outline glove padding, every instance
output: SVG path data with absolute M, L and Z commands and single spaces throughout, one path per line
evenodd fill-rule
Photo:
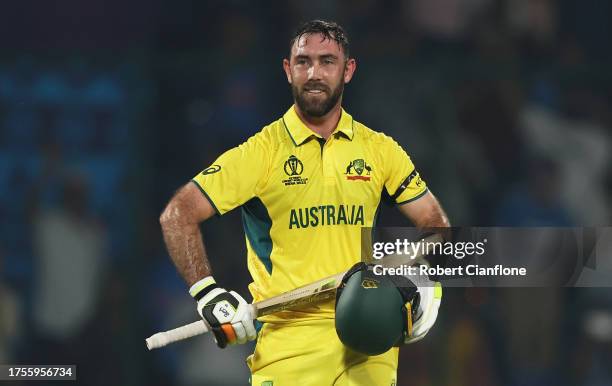
M 197 308 L 198 312 L 213 333 L 215 341 L 220 348 L 224 348 L 229 344 L 242 344 L 255 339 L 257 335 L 253 321 L 254 317 L 251 306 L 238 293 L 220 288 L 214 282 L 202 289 L 194 296 L 198 301 Z
M 409 280 L 417 286 L 417 290 L 420 300 L 417 305 L 413 301 L 412 305 L 417 307 L 406 315 L 413 315 L 413 320 L 407 320 L 407 325 L 412 327 L 407 329 L 404 338 L 404 344 L 408 344 L 416 342 L 424 338 L 435 323 L 441 302 L 442 294 L 442 287 L 440 282 L 432 281 L 426 276 L 415 275 L 411 276 Z

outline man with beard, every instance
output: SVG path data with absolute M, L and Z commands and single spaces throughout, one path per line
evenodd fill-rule
M 341 106 L 344 85 L 350 81 L 356 68 L 356 60 L 350 57 L 348 39 L 343 29 L 336 23 L 317 20 L 303 24 L 291 40 L 290 56 L 282 63 L 296 103 L 280 118 L 239 146 L 228 151 L 176 193 L 160 217 L 167 247 L 175 265 L 190 287 L 189 293 L 196 299 L 198 311 L 213 333 L 219 347 L 258 339 L 254 354 L 247 359 L 254 385 L 391 385 L 396 383 L 398 348 L 377 356 L 369 356 L 352 351 L 342 345 L 334 330 L 334 301 L 260 317 L 257 330 L 243 298 L 233 290 L 229 292 L 217 285 L 213 278 L 198 224 L 215 214 L 220 215 L 241 206 L 246 237 L 248 269 L 254 281 L 248 286 L 254 301 L 259 301 L 348 269 L 360 260 L 361 228 L 374 226 L 383 190 L 387 191 L 402 213 L 418 227 L 449 227 L 448 219 L 403 149 L 392 139 L 354 120 Z

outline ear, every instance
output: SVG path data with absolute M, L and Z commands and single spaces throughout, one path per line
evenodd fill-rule
M 292 79 L 289 60 L 285 58 L 284 60 L 283 58 L 283 68 L 286 74 L 288 83 L 291 84 L 292 84 Z
M 345 67 L 344 76 L 344 81 L 345 83 L 349 83 L 352 78 L 354 73 L 356 69 L 356 62 L 354 58 L 349 58 L 346 63 Z

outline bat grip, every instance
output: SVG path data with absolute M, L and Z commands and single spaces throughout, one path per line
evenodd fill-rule
M 163 347 L 169 344 L 203 334 L 209 331 L 204 321 L 201 320 L 164 332 L 157 333 L 146 339 L 146 343 L 148 350 L 151 350 Z
M 201 320 L 164 332 L 157 333 L 146 339 L 146 343 L 148 350 L 151 350 L 163 347 L 169 344 L 190 338 L 199 335 L 207 333 L 209 330 L 204 321 Z M 255 306 L 249 303 L 248 310 L 251 319 L 255 319 L 257 315 L 257 310 Z

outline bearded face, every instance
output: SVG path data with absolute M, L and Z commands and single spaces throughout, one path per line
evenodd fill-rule
M 344 80 L 340 78 L 335 85 L 329 86 L 321 81 L 314 81 L 308 82 L 301 87 L 295 84 L 291 85 L 293 97 L 295 102 L 302 112 L 313 117 L 321 117 L 329 113 L 338 102 L 343 93 L 344 87 Z
M 283 63 L 296 105 L 303 114 L 316 118 L 323 117 L 331 111 L 340 103 L 344 89 L 344 85 L 349 82 L 355 69 L 355 59 L 346 58 L 342 47 L 334 40 L 315 33 L 302 36 L 292 46 L 290 59 L 285 59 Z

